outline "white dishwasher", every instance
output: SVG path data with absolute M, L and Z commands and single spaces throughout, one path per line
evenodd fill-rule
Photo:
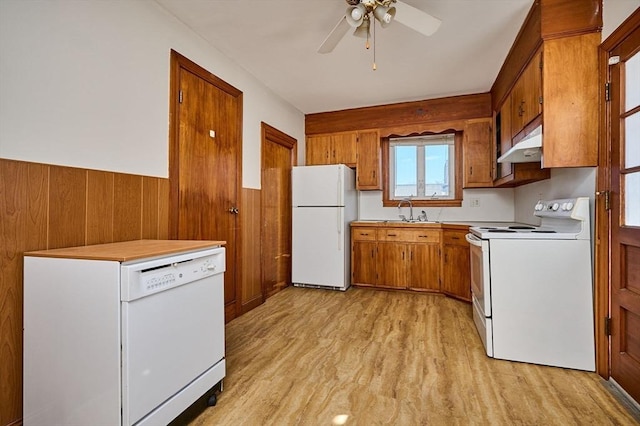
M 24 424 L 61 425 L 165 425 L 218 384 L 225 377 L 224 340 L 224 288 L 225 252 L 219 241 L 169 241 L 141 240 L 128 242 L 26 253 L 24 273 Z

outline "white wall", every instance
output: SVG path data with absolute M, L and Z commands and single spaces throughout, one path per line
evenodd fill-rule
M 459 207 L 432 207 L 428 208 L 414 207 L 414 219 L 423 209 L 427 214 L 428 221 L 485 221 L 492 222 L 505 221 L 512 222 L 514 217 L 514 189 L 469 189 L 463 191 L 463 205 Z M 359 197 L 360 209 L 359 220 L 397 220 L 399 212 L 398 207 L 382 207 L 382 191 L 361 191 Z M 408 217 L 408 208 L 404 206 L 401 213 Z M 478 207 L 472 207 L 471 203 L 474 199 L 478 201 Z
M 243 92 L 243 187 L 260 188 L 260 122 L 264 121 L 295 138 L 304 146 L 304 115 L 272 92 L 151 0 L 126 1 L 2 0 L 0 4 L 0 157 L 4 158 L 161 177 L 168 177 L 169 51 L 174 49 Z

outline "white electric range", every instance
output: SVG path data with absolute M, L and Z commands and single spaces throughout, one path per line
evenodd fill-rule
M 499 227 L 471 227 L 467 239 L 471 245 L 471 277 L 474 321 L 488 356 L 502 359 L 591 371 L 595 370 L 591 236 L 588 197 L 539 201 L 534 207 L 534 215 L 541 218 L 541 226 L 522 225 Z

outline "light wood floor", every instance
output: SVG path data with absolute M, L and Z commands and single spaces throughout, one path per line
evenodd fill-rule
M 226 330 L 227 376 L 216 406 L 207 409 L 191 423 L 197 425 L 330 425 L 347 416 L 345 424 L 352 425 L 469 425 L 631 425 L 640 424 L 607 388 L 608 384 L 596 374 L 492 359 L 486 357 L 472 321 L 470 305 L 437 295 L 391 292 L 352 288 L 345 292 L 295 288 L 290 287 L 273 296 L 263 305 L 229 323 Z

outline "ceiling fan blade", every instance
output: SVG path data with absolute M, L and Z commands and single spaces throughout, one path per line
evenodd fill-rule
M 401 1 L 396 1 L 394 5 L 396 9 L 395 21 L 399 22 L 404 25 L 427 36 L 429 36 L 435 33 L 441 24 L 441 20 L 434 17 L 421 10 L 407 4 Z
M 326 38 L 318 49 L 318 53 L 328 53 L 334 50 L 334 49 L 340 41 L 345 35 L 351 27 L 347 21 L 344 15 Z

